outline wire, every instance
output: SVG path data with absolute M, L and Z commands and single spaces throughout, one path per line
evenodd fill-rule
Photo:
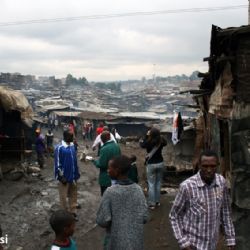
M 0 27 L 9 26 L 25 25 L 34 24 L 52 23 L 57 22 L 65 22 L 81 20 L 101 19 L 120 18 L 124 17 L 143 16 L 157 15 L 164 14 L 168 14 L 189 13 L 196 13 L 205 12 L 231 10 L 246 8 L 249 6 L 247 5 L 236 5 L 234 6 L 224 6 L 218 7 L 196 8 L 183 9 L 165 10 L 160 11 L 140 12 L 135 12 L 121 13 L 115 14 L 93 15 L 85 16 L 67 17 L 61 18 L 43 19 L 29 20 L 10 22 L 0 22 Z

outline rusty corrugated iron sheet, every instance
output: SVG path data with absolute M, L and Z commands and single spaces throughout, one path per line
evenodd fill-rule
M 222 29 L 214 25 L 212 28 L 211 44 L 209 62 L 209 75 L 203 79 L 203 88 L 215 89 L 218 81 L 222 81 L 220 86 L 223 87 L 225 81 L 230 74 L 224 74 L 230 64 L 232 77 L 231 82 L 231 89 L 228 88 L 226 91 L 231 93 L 225 93 L 224 96 L 233 95 L 235 102 L 241 102 L 250 103 L 250 26 L 244 26 L 233 28 Z

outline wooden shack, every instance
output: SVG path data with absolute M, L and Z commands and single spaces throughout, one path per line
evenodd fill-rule
M 198 163 L 198 156 L 201 150 L 205 148 L 210 148 L 217 151 L 221 161 L 220 162 L 219 172 L 225 176 L 228 181 L 228 185 L 231 190 L 232 205 L 234 222 L 237 240 L 237 249 L 246 250 L 250 249 L 250 242 L 249 233 L 247 228 L 250 223 L 250 123 L 250 26 L 222 29 L 216 26 L 212 27 L 210 56 L 204 59 L 209 62 L 209 71 L 205 74 L 200 87 L 200 91 L 194 97 L 202 112 L 197 124 L 197 131 L 195 155 L 194 162 Z
M 0 160 L 1 162 L 13 160 L 19 160 L 23 159 L 24 155 L 26 149 L 31 149 L 30 132 L 29 134 L 32 124 L 32 110 L 27 100 L 24 95 L 20 92 L 6 87 L 0 87 Z

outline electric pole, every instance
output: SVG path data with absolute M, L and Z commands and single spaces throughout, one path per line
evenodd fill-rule
M 248 25 L 250 25 L 250 0 L 247 1 L 249 1 L 248 14 Z

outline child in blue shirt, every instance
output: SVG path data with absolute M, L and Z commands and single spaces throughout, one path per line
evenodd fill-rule
M 55 239 L 51 247 L 51 250 L 77 250 L 76 244 L 75 241 L 70 237 L 73 235 L 75 227 L 75 220 L 74 216 L 70 212 L 63 210 L 59 210 L 55 212 L 51 216 L 50 220 L 50 224 L 52 228 L 55 233 Z

